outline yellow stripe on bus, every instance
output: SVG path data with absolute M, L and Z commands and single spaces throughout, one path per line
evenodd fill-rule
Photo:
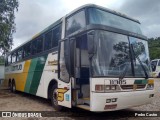
M 6 79 L 11 79 L 12 81 L 13 77 L 16 83 L 16 90 L 22 91 L 23 92 L 25 87 L 26 81 L 27 80 L 28 72 L 30 66 L 31 60 L 27 60 L 26 62 L 25 60 L 24 68 L 22 73 L 18 73 L 8 74 L 6 75 Z

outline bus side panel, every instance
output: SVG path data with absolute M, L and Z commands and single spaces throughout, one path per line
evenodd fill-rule
M 31 60 L 30 68 L 29 69 L 27 78 L 24 91 L 25 92 L 29 93 L 30 88 L 33 76 L 34 72 L 37 62 L 37 58 L 35 58 Z
M 35 95 L 36 95 L 37 91 L 40 81 L 44 67 L 44 66 L 46 62 L 47 55 L 42 56 L 37 58 L 32 59 L 31 64 L 28 75 L 27 80 L 25 87 L 25 92 Z
M 6 83 L 4 84 L 8 84 L 8 80 L 10 79 L 13 80 L 14 78 L 16 85 L 16 90 L 22 91 L 22 92 L 24 91 L 24 87 L 26 82 L 27 74 L 28 76 L 28 71 L 30 64 L 30 60 L 25 61 L 27 62 L 23 62 L 19 63 L 6 67 L 5 80 Z
M 41 78 L 37 91 L 36 95 L 39 96 L 46 98 L 48 97 L 48 88 L 50 81 L 54 79 L 54 80 L 58 80 L 57 75 L 58 77 L 57 72 L 58 74 L 57 68 L 58 64 L 57 57 L 58 57 L 57 52 L 52 52 L 54 53 L 49 53 L 45 64 Z

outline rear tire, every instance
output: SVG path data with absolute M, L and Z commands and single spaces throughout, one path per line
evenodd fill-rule
M 11 90 L 11 92 L 16 93 L 16 85 L 14 80 L 12 83 Z
M 12 91 L 12 85 L 11 81 L 9 81 L 8 86 L 8 87 L 10 91 L 11 93 Z
M 62 111 L 63 109 L 63 107 L 59 105 L 58 104 L 58 95 L 57 88 L 57 84 L 54 84 L 52 88 L 51 89 L 51 102 L 54 109 L 58 111 Z

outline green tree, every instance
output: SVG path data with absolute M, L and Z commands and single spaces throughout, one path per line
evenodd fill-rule
M 12 47 L 13 43 L 13 38 L 12 36 L 15 31 L 15 24 L 14 20 L 15 18 L 15 14 L 14 16 L 15 11 L 18 11 L 18 0 L 0 0 L 0 54 L 4 54 L 9 51 Z
M 158 38 L 152 38 L 148 39 L 149 51 L 150 56 L 151 60 L 156 59 L 160 59 L 160 37 L 156 37 Z

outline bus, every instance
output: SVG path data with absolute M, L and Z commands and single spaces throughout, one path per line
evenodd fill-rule
M 94 112 L 111 111 L 123 109 L 150 103 L 154 97 L 154 80 L 151 76 L 150 58 L 149 57 L 147 37 L 142 34 L 140 27 L 140 22 L 125 15 L 115 11 L 110 10 L 106 8 L 92 4 L 87 4 L 76 9 L 60 19 L 25 43 L 15 49 L 8 54 L 7 55 L 5 63 L 5 80 L 4 85 L 8 86 L 12 92 L 20 91 L 45 98 L 50 99 L 53 107 L 57 110 L 61 110 L 66 107 L 69 108 L 76 107 Z
M 157 77 L 160 78 L 160 59 L 155 59 L 151 61 L 152 73 L 153 77 Z

